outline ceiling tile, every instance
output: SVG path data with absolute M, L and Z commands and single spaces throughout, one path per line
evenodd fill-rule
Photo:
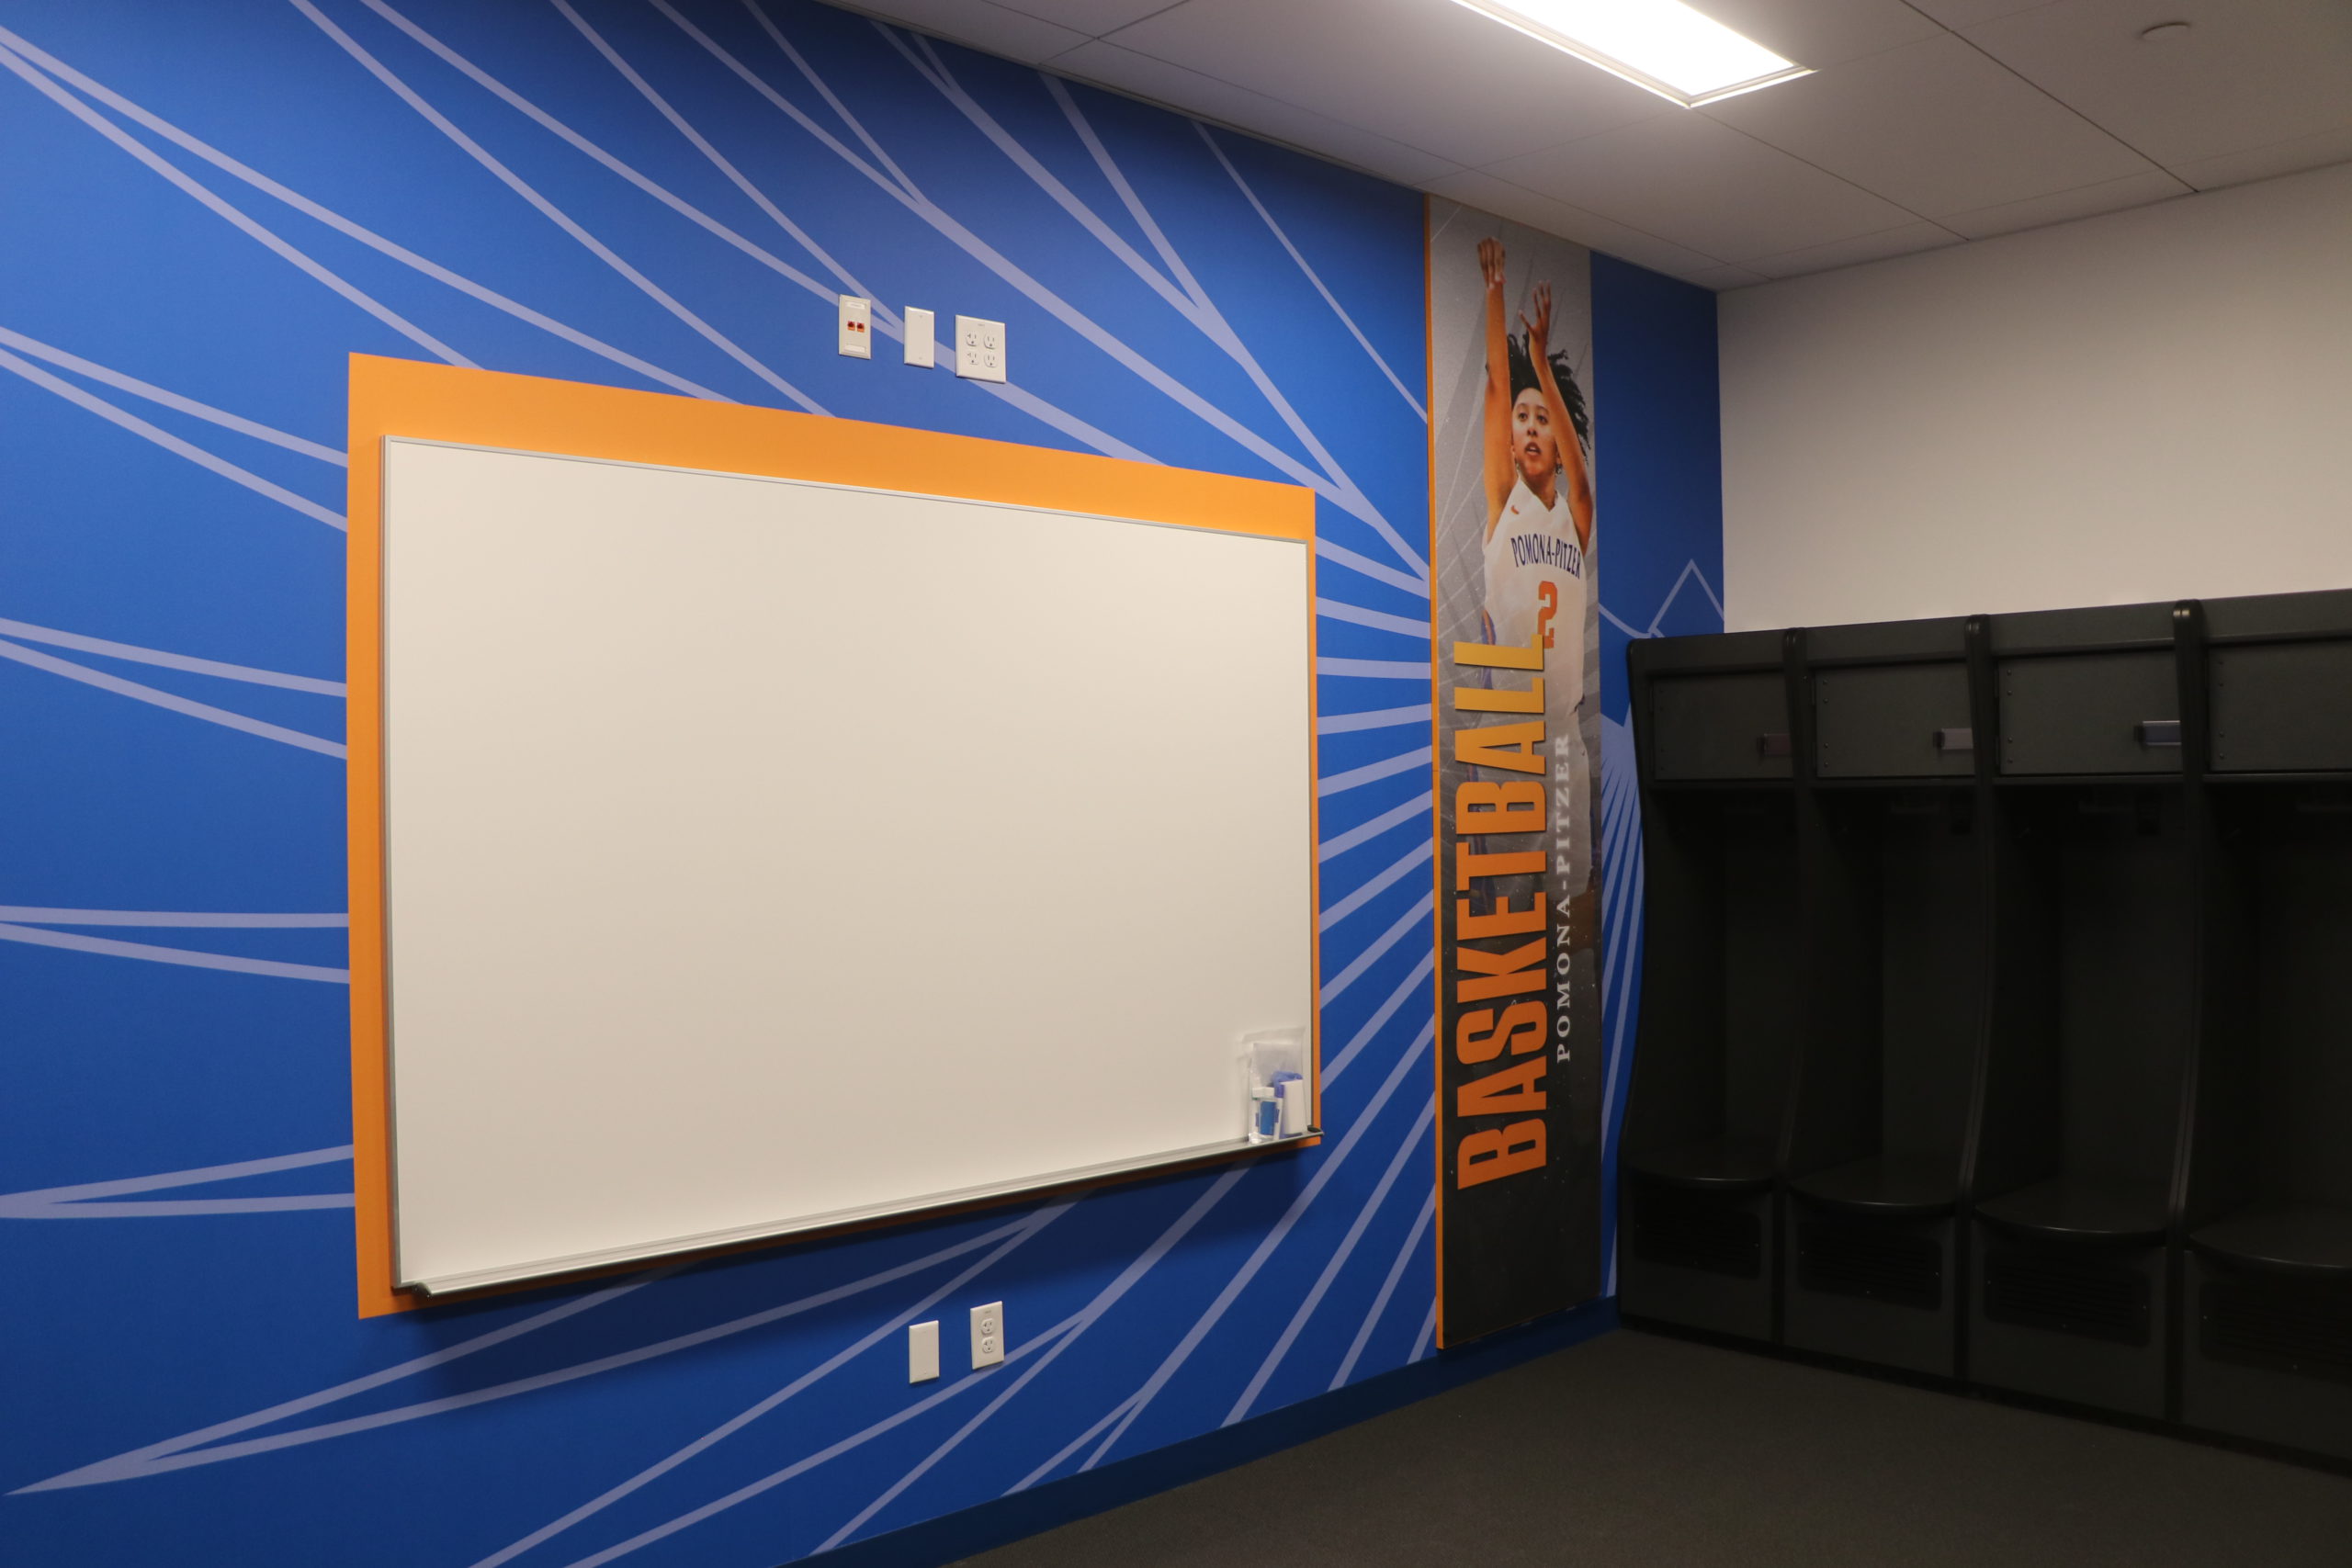
M 1728 264 L 1724 264 L 1699 273 L 1684 276 L 1682 280 L 1718 292 L 1769 281 L 1765 276 L 1743 267 Z
M 1921 220 L 1889 230 L 1749 262 L 1747 267 L 1771 278 L 1790 277 L 1962 243 L 1962 237 L 1936 223 Z
M 1711 257 L 1480 171 L 1465 170 L 1428 182 L 1425 187 L 1434 193 L 1668 275 L 1689 278 L 1695 272 L 1713 270 L 1724 265 Z
M 2352 6 L 2344 0 L 2058 0 L 2052 4 L 1970 27 L 1965 37 L 2159 164 L 2173 165 L 2352 126 Z M 2143 40 L 2137 34 L 2154 24 L 2177 20 L 2191 22 L 2188 32 L 2166 40 Z
M 1939 30 L 1934 39 L 1825 69 L 1814 75 L 1722 102 L 1701 111 L 1917 212 L 1971 209 L 2152 170 L 2152 164 L 1952 34 Z
M 1168 8 L 1172 0 L 1004 0 L 1010 8 L 1096 37 L 1125 26 Z
M 1480 164 L 1645 118 L 1684 113 L 1664 99 L 1446 0 L 1190 0 L 1111 36 L 1115 44 L 1365 129 L 1463 165 Z
M 2207 189 L 2250 182 L 2352 161 L 2352 126 L 2315 135 L 2181 164 L 2172 172 L 2195 188 Z
M 1793 62 L 1817 69 L 1940 34 L 1943 28 L 1903 0 L 1696 0 L 1695 8 Z
M 2000 17 L 2053 3 L 2053 0 L 1908 0 L 1916 8 L 1947 28 L 1962 28 Z
M 1938 214 L 1935 221 L 1972 240 L 2120 210 L 2189 193 L 2187 186 L 2165 173 L 2158 172 L 2131 175 L 2071 191 L 2055 193 L 1968 212 Z
M 860 10 L 1002 56 L 1033 64 L 1086 40 L 1083 34 L 986 0 L 879 0 L 879 4 L 860 4 Z
M 1105 42 L 1091 42 L 1051 59 L 1048 69 L 1159 102 L 1307 150 L 1408 186 L 1419 186 L 1458 167 L 1451 162 L 1282 101 Z
M 1679 112 L 1495 164 L 1487 172 L 1722 260 L 1742 262 L 1895 227 L 1919 216 L 1700 114 Z

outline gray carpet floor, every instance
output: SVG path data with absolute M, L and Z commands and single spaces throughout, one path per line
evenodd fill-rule
M 1224 1473 L 967 1560 L 970 1568 L 2352 1568 L 2352 1480 L 2197 1444 L 1623 1330 Z

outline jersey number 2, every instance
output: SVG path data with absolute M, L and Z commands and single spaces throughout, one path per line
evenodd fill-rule
M 1550 649 L 1555 645 L 1552 623 L 1556 616 L 1558 608 L 1558 589 L 1555 581 L 1544 581 L 1538 583 L 1538 596 L 1542 605 L 1538 617 L 1538 626 L 1544 648 Z

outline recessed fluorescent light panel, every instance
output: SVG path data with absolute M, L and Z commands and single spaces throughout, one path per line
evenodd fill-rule
M 1690 108 L 1809 73 L 1809 68 L 1798 66 L 1677 0 L 1455 0 L 1460 4 Z

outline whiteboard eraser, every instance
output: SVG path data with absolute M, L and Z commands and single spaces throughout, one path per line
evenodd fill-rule
M 1280 1135 L 1286 1137 L 1303 1135 L 1311 1126 L 1311 1095 L 1306 1079 L 1292 1076 L 1277 1083 L 1277 1095 L 1280 1101 Z

